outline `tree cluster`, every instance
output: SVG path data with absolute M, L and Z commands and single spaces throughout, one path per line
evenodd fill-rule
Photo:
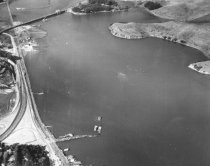
M 4 47 L 11 49 L 12 47 L 12 45 L 10 37 L 5 35 L 0 35 L 0 48 L 6 48 Z
M 117 6 L 118 4 L 116 1 L 112 0 L 89 0 L 89 4 L 101 4 L 99 5 L 103 4 L 106 5 L 110 5 Z
M 12 55 L 12 53 L 2 50 L 0 50 L 0 58 L 5 58 L 10 60 L 14 63 L 16 64 L 17 60 L 20 60 L 22 58 Z
M 74 7 L 72 10 L 75 12 L 90 13 L 102 11 L 110 11 L 115 8 L 118 4 L 118 3 L 113 0 L 89 0 L 89 3 L 87 4 L 79 4 L 79 6 L 78 7 Z
M 156 2 L 149 1 L 145 3 L 144 6 L 145 7 L 149 9 L 150 10 L 154 10 L 162 7 L 162 5 L 160 3 Z
M 19 60 L 22 58 L 15 56 L 14 56 L 10 53 L 6 51 L 0 50 L 0 83 L 8 86 L 8 87 L 14 83 L 15 83 L 16 79 L 16 75 L 14 67 L 9 61 L 13 62 L 15 65 L 18 59 Z
M 168 36 L 163 36 L 163 39 L 174 42 L 180 42 L 182 44 L 186 44 L 188 42 L 185 40 L 178 40 L 177 38 Z
M 16 74 L 14 68 L 11 64 L 6 61 L 2 60 L 0 60 L 0 86 L 2 89 L 5 88 L 9 88 L 14 85 L 16 78 Z
M 75 12 L 92 13 L 94 12 L 105 11 L 110 11 L 115 8 L 111 7 L 113 6 L 103 6 L 99 4 L 89 4 L 87 5 L 84 6 L 84 5 L 81 7 L 74 7 L 72 10 Z
M 19 144 L 7 145 L 3 143 L 0 143 L 0 165 L 11 166 L 50 166 L 51 164 L 50 160 L 48 156 L 48 152 L 46 151 L 44 146 L 34 145 L 21 145 Z

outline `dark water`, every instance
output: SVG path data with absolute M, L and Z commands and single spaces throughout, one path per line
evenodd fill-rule
M 41 28 L 49 33 L 46 38 L 39 40 L 40 45 L 40 53 L 26 56 L 26 63 L 30 76 L 33 92 L 45 92 L 42 96 L 34 95 L 44 124 L 54 126 L 51 130 L 56 136 L 63 135 L 70 132 L 76 134 L 93 134 L 93 125 L 102 125 L 102 135 L 93 139 L 86 139 L 58 144 L 62 148 L 70 146 L 71 153 L 86 163 L 100 166 L 105 165 L 112 166 L 116 165 L 123 166 L 131 165 L 140 166 L 208 166 L 210 162 L 210 90 L 209 77 L 197 73 L 187 68 L 190 63 L 207 60 L 200 52 L 194 49 L 156 39 L 134 40 L 124 40 L 113 37 L 106 28 L 112 23 L 118 21 L 125 22 L 129 21 L 146 22 L 157 22 L 161 21 L 141 11 L 133 11 L 127 13 L 109 14 L 100 14 L 78 17 L 67 14 L 53 18 L 41 24 Z M 17 11 L 17 18 L 24 21 L 41 15 L 57 8 L 58 4 L 53 1 L 54 7 L 32 11 L 27 11 L 27 15 Z M 36 0 L 31 2 L 35 6 L 45 2 Z M 29 7 L 21 0 L 15 4 Z M 98 115 L 103 117 L 101 122 L 96 121 Z M 60 3 L 58 8 L 62 7 Z

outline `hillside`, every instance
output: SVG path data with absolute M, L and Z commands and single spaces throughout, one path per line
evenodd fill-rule
M 116 23 L 112 24 L 109 28 L 112 34 L 117 37 L 129 39 L 139 39 L 149 37 L 156 37 L 160 38 L 174 42 L 180 43 L 191 47 L 196 48 L 203 52 L 209 59 L 210 55 L 210 24 L 201 24 L 203 25 L 198 24 L 179 22 L 169 21 L 171 22 L 159 23 Z
M 141 6 L 145 6 L 146 3 L 151 2 L 160 3 L 161 5 L 161 7 L 154 10 L 149 10 L 147 7 L 146 9 L 152 14 L 165 19 L 175 20 L 184 21 L 190 21 L 207 15 L 210 14 L 210 1 L 208 0 L 141 0 L 137 3 Z

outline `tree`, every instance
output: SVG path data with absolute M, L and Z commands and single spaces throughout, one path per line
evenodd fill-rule
M 20 57 L 14 56 L 9 52 L 1 50 L 0 51 L 0 57 L 9 59 L 10 60 L 14 63 L 16 64 L 16 61 L 22 59 Z
M 145 3 L 144 6 L 145 7 L 149 9 L 150 10 L 154 10 L 162 7 L 162 5 L 160 3 L 156 2 L 149 1 Z

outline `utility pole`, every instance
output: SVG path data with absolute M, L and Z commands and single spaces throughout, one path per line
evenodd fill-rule
M 9 0 L 5 0 L 6 5 L 8 10 L 10 22 L 13 27 L 13 20 L 10 8 L 9 4 Z

